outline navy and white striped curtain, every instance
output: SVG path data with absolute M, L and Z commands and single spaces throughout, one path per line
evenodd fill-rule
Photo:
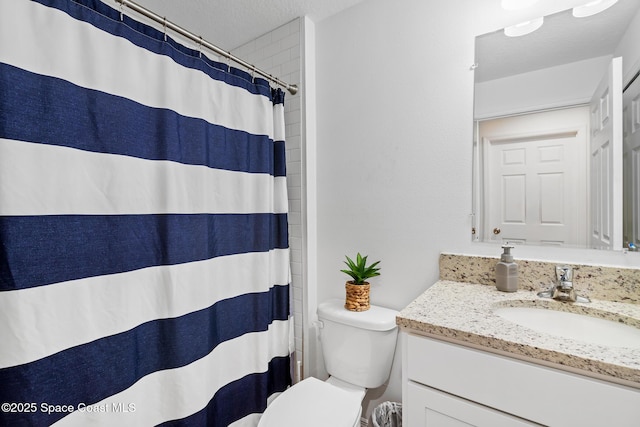
M 132 426 L 161 425 L 210 426 L 255 426 L 270 397 L 290 385 L 291 320 L 289 313 L 289 261 L 282 91 L 271 89 L 266 81 L 215 62 L 97 0 L 0 0 L 0 385 L 0 426 Z

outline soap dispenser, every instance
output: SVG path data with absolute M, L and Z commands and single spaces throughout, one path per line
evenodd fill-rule
M 517 264 L 513 261 L 513 257 L 510 251 L 513 247 L 509 245 L 502 245 L 503 251 L 500 262 L 497 263 L 496 268 L 496 286 L 499 291 L 508 292 L 515 292 L 518 288 L 518 277 Z

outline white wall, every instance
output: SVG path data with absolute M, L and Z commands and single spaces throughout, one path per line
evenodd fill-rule
M 520 21 L 526 14 L 522 12 L 506 15 L 498 13 L 496 6 L 481 0 L 452 0 L 439 2 L 419 0 L 367 0 L 359 5 L 316 24 L 317 156 L 317 266 L 318 300 L 344 296 L 345 275 L 339 272 L 345 254 L 352 255 L 359 251 L 381 261 L 382 275 L 372 282 L 372 303 L 400 310 L 438 279 L 438 256 L 442 252 L 498 256 L 500 251 L 495 245 L 471 244 L 471 154 L 473 107 L 473 87 L 474 37 Z M 602 251 L 520 248 L 515 256 L 562 262 L 582 262 L 615 265 L 639 265 L 640 258 Z M 401 400 L 400 373 L 396 363 L 388 388 L 373 391 L 365 403 L 365 414 L 380 400 Z M 552 13 L 584 1 L 548 1 Z M 322 373 L 322 366 L 306 367 L 311 372 Z
M 343 297 L 347 276 L 339 272 L 345 255 L 353 255 L 359 251 L 370 256 L 371 260 L 381 260 L 381 277 L 372 281 L 372 302 L 398 309 L 402 308 L 437 277 L 438 241 L 468 239 L 469 233 L 457 225 L 469 222 L 471 172 L 467 166 L 471 160 L 472 98 L 464 96 L 473 92 L 473 77 L 469 67 L 473 61 L 473 44 L 455 35 L 470 23 L 463 20 L 455 26 L 441 16 L 459 16 L 457 1 L 442 2 L 434 13 L 433 7 L 420 0 L 394 1 L 371 0 L 317 24 L 318 218 L 319 301 L 330 297 Z M 456 120 L 464 126 L 450 126 Z

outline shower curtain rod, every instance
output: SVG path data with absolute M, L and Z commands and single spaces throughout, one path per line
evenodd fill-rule
M 295 95 L 298 91 L 297 85 L 287 83 L 263 71 L 241 59 L 203 39 L 191 32 L 167 20 L 163 17 L 130 0 L 114 0 L 117 2 L 154 21 L 162 25 L 165 29 L 169 29 L 195 42 L 200 46 L 206 47 L 217 54 L 222 56 L 240 65 L 287 89 L 290 94 Z

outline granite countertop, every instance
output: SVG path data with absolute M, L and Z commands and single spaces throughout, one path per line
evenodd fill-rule
M 554 300 L 539 298 L 534 291 L 522 290 L 512 293 L 499 292 L 493 286 L 440 280 L 400 312 L 396 320 L 398 325 L 412 332 L 433 336 L 477 348 L 481 347 L 487 350 L 583 374 L 633 387 L 640 388 L 640 348 L 610 347 L 587 343 L 537 332 L 506 320 L 494 313 L 495 309 L 501 307 L 534 307 L 579 313 L 624 323 L 640 328 L 640 305 L 597 300 L 587 303 L 565 303 Z

